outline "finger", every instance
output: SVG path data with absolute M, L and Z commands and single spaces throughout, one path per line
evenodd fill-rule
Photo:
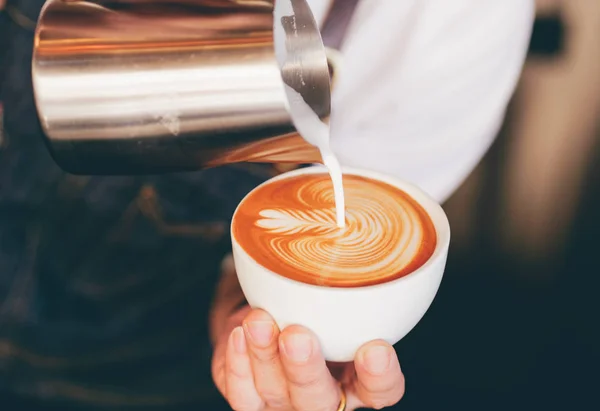
M 400 401 L 404 394 L 405 388 L 405 381 L 395 352 L 392 346 L 383 341 L 374 341 L 363 346 L 357 353 L 355 363 L 355 367 L 357 378 L 354 385 L 355 393 L 364 406 L 372 408 L 379 409 L 393 405 Z
M 243 319 L 251 309 L 248 307 L 244 307 L 229 317 L 223 326 L 221 335 L 216 338 L 212 363 L 212 374 L 215 384 L 224 397 L 226 394 L 226 369 L 225 364 L 227 348 L 232 331 L 239 325 L 242 324 Z
M 286 381 L 279 354 L 278 342 L 279 330 L 271 316 L 263 310 L 253 310 L 244 321 L 244 329 L 248 344 L 248 350 L 253 372 L 256 389 L 267 408 L 276 410 L 283 409 L 289 409 L 290 405 Z
M 225 363 L 225 377 L 226 381 L 225 396 L 232 408 L 237 411 L 257 411 L 261 409 L 262 401 L 254 385 L 253 375 L 245 337 L 242 327 L 236 327 L 231 334 L 228 342 Z
M 295 409 L 302 410 L 336 410 L 340 402 L 340 390 L 337 383 L 331 375 L 321 352 L 317 339 L 310 331 L 298 326 L 292 326 L 285 329 L 279 338 L 281 357 L 287 379 L 291 402 Z
M 221 394 L 225 397 L 226 395 L 226 374 L 225 363 L 227 347 L 227 344 L 216 344 L 213 354 L 213 358 L 211 366 L 212 376 L 214 382 Z

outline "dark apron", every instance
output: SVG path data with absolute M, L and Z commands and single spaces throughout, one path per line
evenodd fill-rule
M 0 410 L 38 409 L 54 405 L 62 410 L 75 409 L 216 410 L 223 405 L 210 376 L 211 349 L 207 333 L 207 315 L 221 260 L 229 250 L 228 222 L 238 202 L 254 187 L 277 173 L 272 166 L 241 164 L 190 173 L 127 177 L 82 177 L 65 174 L 55 165 L 42 141 L 41 130 L 33 102 L 30 68 L 33 34 L 31 28 L 44 1 L 38 0 L 9 1 L 9 10 L 0 17 L 0 100 L 4 106 L 4 134 L 0 149 Z M 339 16 L 326 22 L 324 34 L 328 47 L 339 48 L 357 0 L 336 1 L 329 14 Z

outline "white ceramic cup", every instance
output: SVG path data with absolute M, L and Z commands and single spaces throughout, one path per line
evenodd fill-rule
M 425 264 L 413 272 L 401 278 L 376 285 L 353 288 L 337 288 L 312 285 L 288 279 L 258 264 L 238 243 L 232 231 L 233 257 L 238 278 L 245 297 L 252 308 L 265 310 L 272 316 L 281 330 L 290 325 L 300 325 L 308 328 L 318 337 L 325 359 L 334 362 L 352 361 L 358 349 L 367 342 L 380 339 L 394 345 L 413 329 L 429 308 L 439 288 L 445 267 L 450 239 L 450 229 L 447 217 L 440 205 L 417 187 L 392 177 L 369 171 L 350 168 L 343 168 L 344 173 L 357 175 L 387 183 L 400 189 L 417 201 L 426 211 L 433 223 L 437 234 L 437 244 L 433 254 Z M 294 176 L 325 172 L 324 167 L 317 166 L 284 173 L 264 183 L 268 184 Z

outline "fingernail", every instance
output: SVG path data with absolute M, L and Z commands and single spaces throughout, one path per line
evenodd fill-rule
M 235 351 L 239 354 L 246 354 L 247 350 L 246 342 L 244 333 L 242 328 L 240 327 L 236 327 L 233 331 L 233 342 Z
M 313 350 L 312 340 L 310 336 L 303 334 L 292 334 L 287 336 L 282 340 L 283 351 L 288 358 L 295 362 L 302 363 L 307 362 L 311 355 Z
M 363 359 L 366 369 L 372 374 L 376 375 L 380 375 L 386 372 L 390 366 L 391 360 L 391 353 L 389 348 L 384 346 L 375 346 L 368 349 L 364 355 Z
M 245 324 L 251 339 L 254 344 L 260 347 L 267 347 L 271 342 L 273 338 L 274 334 L 274 327 L 272 322 L 268 321 L 256 321 Z

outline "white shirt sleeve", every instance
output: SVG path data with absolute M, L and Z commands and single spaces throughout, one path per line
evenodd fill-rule
M 502 122 L 506 107 L 517 83 L 527 50 L 535 11 L 534 0 L 363 0 L 348 33 L 332 103 L 332 146 L 343 165 L 367 168 L 396 176 L 414 183 L 441 202 L 447 199 L 469 174 L 487 151 Z

